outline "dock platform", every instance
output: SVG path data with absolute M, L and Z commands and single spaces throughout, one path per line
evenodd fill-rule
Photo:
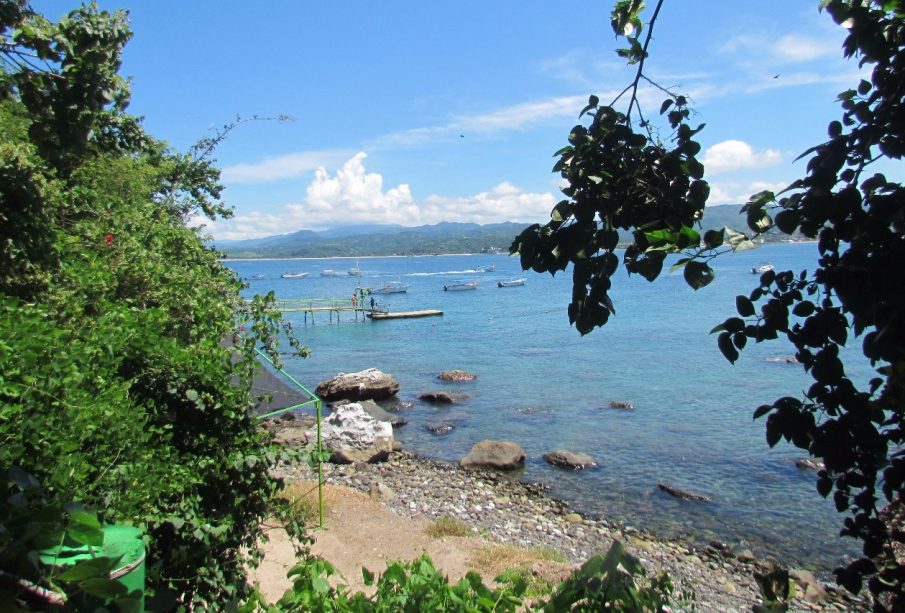
M 442 316 L 444 311 L 433 309 L 423 310 L 399 312 L 372 311 L 365 314 L 373 320 L 397 319 L 410 318 L 414 318 L 434 316 Z

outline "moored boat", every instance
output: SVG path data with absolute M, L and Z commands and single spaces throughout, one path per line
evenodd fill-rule
M 751 269 L 752 274 L 762 274 L 773 270 L 773 264 L 766 262 L 759 264 Z
M 340 276 L 340 273 L 332 269 L 325 269 L 321 271 L 320 276 L 325 277 L 335 277 Z
M 373 294 L 384 294 L 405 293 L 409 287 L 409 285 L 398 282 L 391 282 L 380 288 L 371 288 L 370 291 Z
M 481 266 L 476 269 L 478 273 L 479 272 L 483 273 L 490 272 L 495 272 L 496 268 L 495 265 L 492 264 L 490 265 Z
M 281 275 L 281 278 L 286 279 L 290 279 L 305 278 L 310 274 L 307 272 L 295 272 L 293 273 L 285 273 Z
M 473 290 L 478 288 L 478 282 L 474 281 L 463 281 L 444 285 L 443 287 L 444 291 L 458 291 Z
M 363 274 L 359 268 L 353 268 L 348 270 L 348 275 L 351 276 L 359 277 Z
M 525 284 L 526 278 L 514 278 L 512 279 L 502 280 L 498 281 L 498 287 L 500 288 L 521 286 Z

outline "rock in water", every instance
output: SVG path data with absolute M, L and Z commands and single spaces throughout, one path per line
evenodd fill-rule
M 626 410 L 634 410 L 635 408 L 631 402 L 614 400 L 609 402 L 608 408 Z
M 438 379 L 451 382 L 463 382 L 474 381 L 477 377 L 477 375 L 461 370 L 451 370 L 447 371 L 444 371 L 438 374 Z
M 456 427 L 452 424 L 444 423 L 438 424 L 429 424 L 425 426 L 427 430 L 436 436 L 444 435 L 450 433 Z
M 662 482 L 658 483 L 658 488 L 673 496 L 684 500 L 706 502 L 712 502 L 712 498 L 704 494 L 683 490 L 675 486 Z
M 581 470 L 588 467 L 596 466 L 596 463 L 591 456 L 583 453 L 564 450 L 555 450 L 542 455 L 543 459 L 554 466 L 575 470 Z
M 392 426 L 397 427 L 402 426 L 408 423 L 406 419 L 397 414 L 386 411 L 375 402 L 370 400 L 366 400 L 359 403 L 366 412 L 378 421 L 384 421 L 389 422 Z
M 372 463 L 386 460 L 393 449 L 394 438 L 391 423 L 374 419 L 357 403 L 351 403 L 336 408 L 327 419 L 322 430 L 322 437 L 324 448 L 332 452 L 331 462 L 342 464 L 350 464 L 362 462 Z
M 337 400 L 341 399 L 358 400 L 381 400 L 395 395 L 399 389 L 399 383 L 391 376 L 376 369 L 373 368 L 354 373 L 340 373 L 331 379 L 319 383 L 316 389 L 316 394 L 326 400 Z
M 434 392 L 425 392 L 420 395 L 419 399 L 432 403 L 445 404 L 451 404 L 463 401 L 469 398 L 467 394 L 461 393 L 438 391 Z
M 484 440 L 474 445 L 466 456 L 460 460 L 460 465 L 464 468 L 491 468 L 499 470 L 515 470 L 524 466 L 525 460 L 525 453 L 522 447 L 513 442 L 507 441 Z

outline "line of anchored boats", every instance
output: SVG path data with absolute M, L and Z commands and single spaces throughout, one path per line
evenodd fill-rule
M 371 294 L 394 294 L 407 292 L 410 286 L 399 281 L 392 281 L 383 286 L 375 288 L 367 288 Z M 474 290 L 479 287 L 479 282 L 474 280 L 457 281 L 443 285 L 443 291 L 463 291 Z M 343 276 L 362 277 L 362 271 L 356 267 L 348 270 L 346 275 L 333 269 L 325 269 L 320 272 L 320 277 L 339 277 Z M 500 280 L 496 283 L 499 288 L 519 287 L 525 284 L 526 278 L 520 277 Z M 288 272 L 280 275 L 281 279 L 301 279 L 309 276 L 310 272 Z M 484 273 L 496 271 L 495 265 L 488 265 L 477 268 L 473 272 Z M 263 279 L 265 275 L 254 275 L 249 278 L 257 280 Z

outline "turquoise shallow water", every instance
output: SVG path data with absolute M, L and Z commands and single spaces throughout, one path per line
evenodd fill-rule
M 585 514 L 606 516 L 662 534 L 728 541 L 786 561 L 828 570 L 856 551 L 854 543 L 836 537 L 842 518 L 814 490 L 815 473 L 797 470 L 793 461 L 806 455 L 783 442 L 772 450 L 766 446 L 763 420 L 751 421 L 754 408 L 784 395 L 800 395 L 810 382 L 799 366 L 768 361 L 794 353 L 784 340 L 748 346 L 735 366 L 724 361 L 709 330 L 734 312 L 735 295 L 749 292 L 755 281 L 751 266 L 770 260 L 778 270 L 814 268 L 815 244 L 777 244 L 717 259 L 715 282 L 696 293 L 686 286 L 680 273 L 662 275 L 654 284 L 618 271 L 612 295 L 618 313 L 604 328 L 582 338 L 568 323 L 566 309 L 570 294 L 570 274 L 551 276 L 521 271 L 516 257 L 483 255 L 359 259 L 363 277 L 320 277 L 323 268 L 344 272 L 357 264 L 350 259 L 227 261 L 240 276 L 265 275 L 250 281 L 249 294 L 274 290 L 279 298 L 350 297 L 357 285 L 376 287 L 398 279 L 411 286 L 407 293 L 376 297 L 391 310 L 442 309 L 443 317 L 376 322 L 355 320 L 345 312 L 339 325 L 323 316 L 306 325 L 300 313 L 287 315 L 302 341 L 312 350 L 311 358 L 288 360 L 286 370 L 310 388 L 337 373 L 375 367 L 394 376 L 401 384 L 399 399 L 413 403 L 405 412 L 409 423 L 395 432 L 409 450 L 455 462 L 476 442 L 487 438 L 510 439 L 524 446 L 528 459 L 523 478 L 549 484 L 554 494 Z M 591 453 L 601 465 L 594 470 L 568 473 L 550 468 L 540 455 L 558 447 Z M 418 401 L 418 394 L 440 388 L 468 393 L 470 399 L 460 404 L 440 408 Z M 711 504 L 681 502 L 657 490 L 659 480 L 714 496 Z M 479 374 L 473 383 L 445 384 L 435 379 L 438 372 L 458 367 Z M 476 291 L 444 292 L 441 286 L 457 279 L 476 279 L 481 285 Z M 450 435 L 435 437 L 424 425 L 444 421 L 458 426 Z M 497 280 L 519 276 L 528 278 L 524 287 L 498 289 Z M 603 409 L 612 400 L 630 401 L 637 409 L 631 412 Z M 849 375 L 862 381 L 869 373 L 853 359 Z M 308 270 L 306 279 L 279 279 L 280 273 Z M 468 272 L 490 263 L 496 272 Z

